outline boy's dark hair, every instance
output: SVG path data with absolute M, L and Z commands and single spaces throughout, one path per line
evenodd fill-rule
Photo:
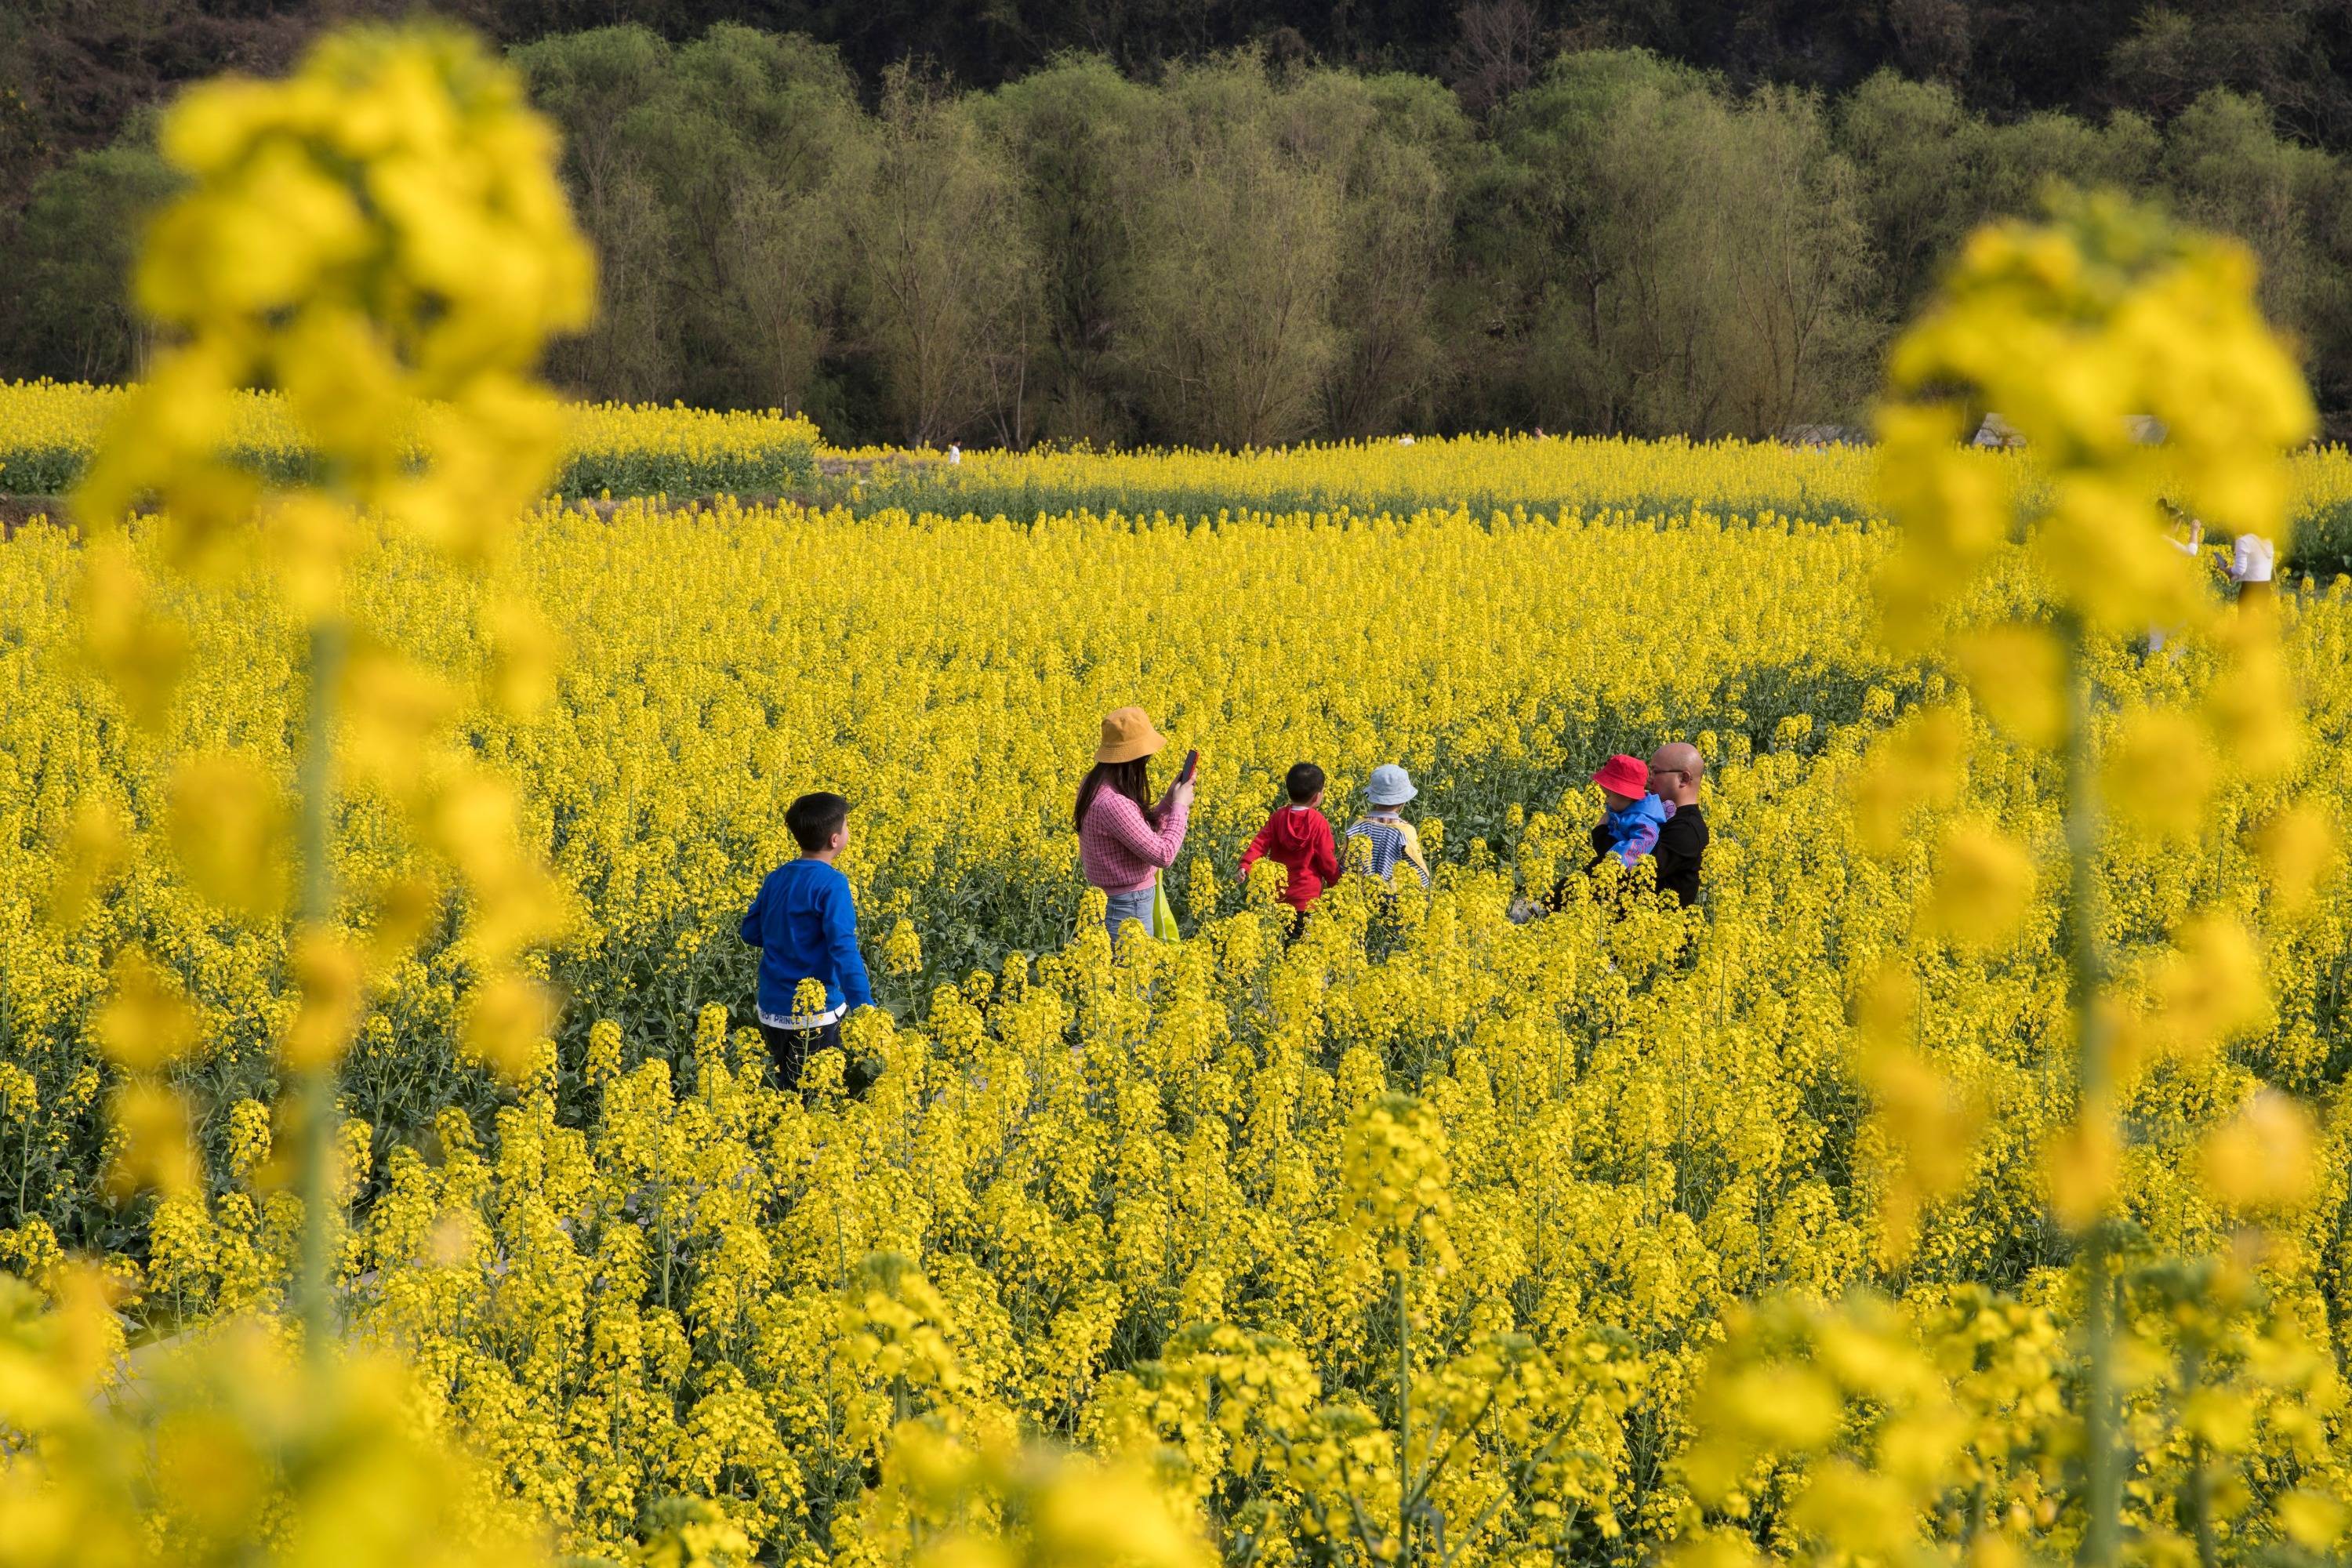
M 1286 776 L 1286 788 L 1290 802 L 1302 805 L 1309 801 L 1325 787 L 1327 780 L 1324 771 L 1312 762 L 1300 762 L 1291 766 Z
M 802 850 L 814 852 L 824 847 L 832 837 L 845 826 L 851 807 L 845 797 L 828 792 L 817 792 L 801 795 L 791 804 L 785 814 L 786 824 Z

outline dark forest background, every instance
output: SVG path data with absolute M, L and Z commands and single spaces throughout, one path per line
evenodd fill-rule
M 2060 0 L 2036 5 L 1935 0 L 1476 0 L 1455 5 L 1387 0 L 997 0 L 919 5 L 893 0 L 455 0 L 436 8 L 505 43 L 568 138 L 568 177 L 604 264 L 604 320 L 558 354 L 558 376 L 583 395 L 807 410 L 834 441 L 1258 443 L 1410 428 L 1767 435 L 1856 416 L 1883 347 L 1962 234 L 1988 216 L 2029 211 L 2052 180 L 2126 187 L 2245 239 L 2263 261 L 2265 306 L 2300 344 L 2335 435 L 2352 426 L 2352 0 Z M 140 215 L 169 189 L 152 148 L 152 110 L 184 83 L 226 69 L 282 70 L 320 26 L 405 5 L 227 0 L 12 0 L 0 13 L 0 375 L 115 380 L 135 374 L 146 345 L 120 300 Z

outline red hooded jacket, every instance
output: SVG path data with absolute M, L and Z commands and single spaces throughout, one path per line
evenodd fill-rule
M 1306 910 L 1339 872 L 1332 828 L 1320 811 L 1310 806 L 1286 805 L 1276 809 L 1252 840 L 1240 859 L 1240 874 L 1245 880 L 1252 866 L 1263 856 L 1286 868 L 1289 875 L 1283 900 L 1297 910 Z

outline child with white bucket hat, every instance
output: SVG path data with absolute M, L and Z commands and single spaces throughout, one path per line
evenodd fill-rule
M 1364 789 L 1369 810 L 1347 828 L 1348 861 L 1351 869 L 1359 864 L 1354 844 L 1360 839 L 1367 846 L 1366 868 L 1384 882 L 1392 883 L 1395 867 L 1401 860 L 1412 866 L 1424 889 L 1430 885 L 1430 872 L 1414 827 L 1399 816 L 1400 808 L 1416 796 L 1417 791 L 1404 767 L 1391 763 L 1375 767 Z

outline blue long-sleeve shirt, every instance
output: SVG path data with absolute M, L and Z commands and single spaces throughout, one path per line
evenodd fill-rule
M 825 861 L 804 858 L 783 864 L 767 877 L 740 927 L 742 942 L 762 949 L 756 997 L 761 1013 L 774 1017 L 796 1016 L 795 994 L 803 978 L 814 978 L 824 985 L 828 1007 L 871 1005 L 874 997 L 857 942 L 856 906 L 845 876 Z

